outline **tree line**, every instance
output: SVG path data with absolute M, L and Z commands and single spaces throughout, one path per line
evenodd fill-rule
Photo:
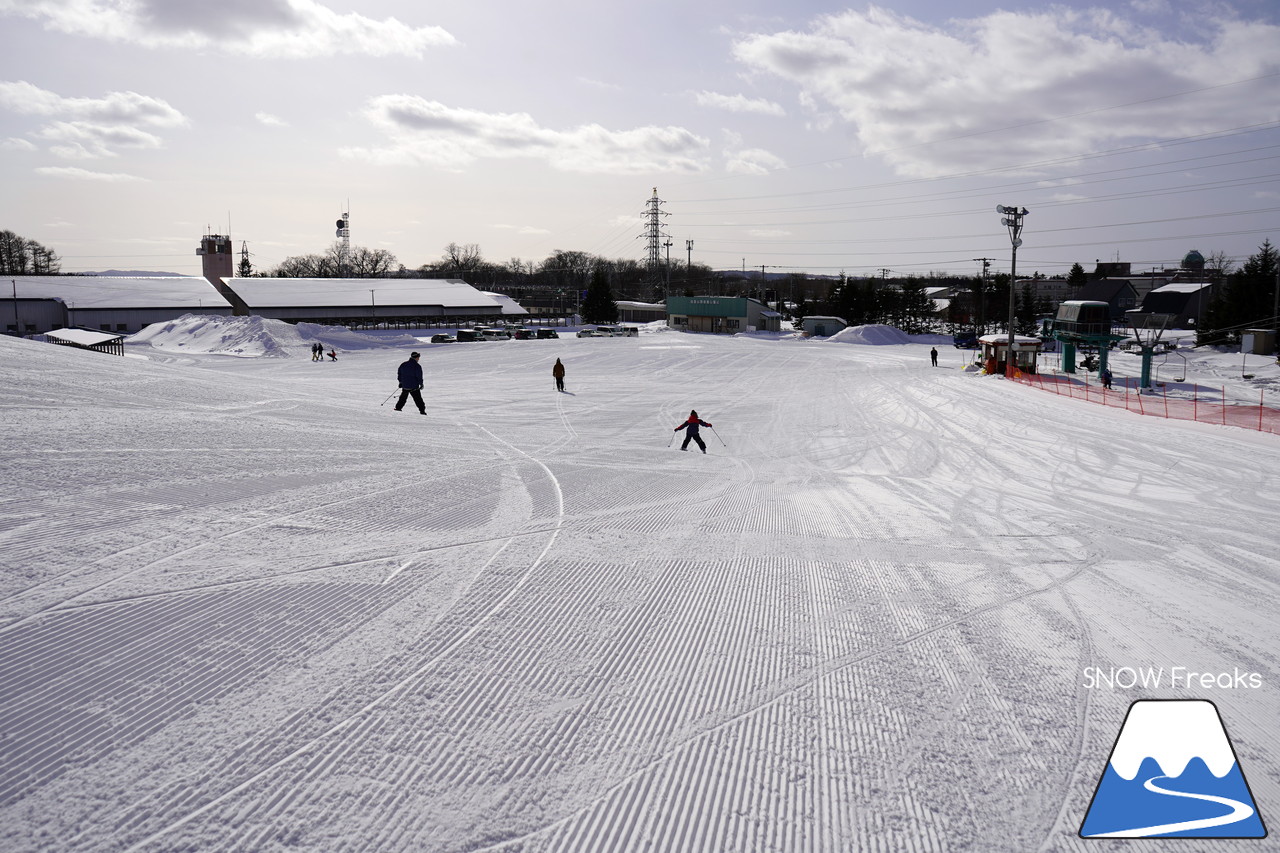
M 53 250 L 32 239 L 24 238 L 10 230 L 2 230 L 0 234 L 0 274 L 11 275 L 55 275 L 61 272 L 61 259 Z
M 1280 319 L 1277 315 L 1277 304 L 1280 300 L 1280 279 L 1276 276 L 1280 268 L 1280 255 L 1268 239 L 1237 270 L 1232 271 L 1226 266 L 1224 275 L 1200 321 L 1196 334 L 1196 345 L 1238 345 L 1243 331 L 1253 328 L 1280 329 Z

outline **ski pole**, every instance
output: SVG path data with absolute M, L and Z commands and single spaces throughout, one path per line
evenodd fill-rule
M 667 446 L 668 448 L 672 446 L 674 439 L 675 431 L 673 430 Z
M 385 403 L 389 401 L 394 397 L 395 397 L 397 392 L 393 390 L 393 393 L 386 398 L 379 406 L 385 406 Z
M 711 427 L 713 434 L 715 434 L 718 440 L 720 440 L 723 446 L 727 447 L 727 446 L 720 437 L 716 431 L 714 427 Z

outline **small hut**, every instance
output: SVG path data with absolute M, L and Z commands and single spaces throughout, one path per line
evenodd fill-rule
M 989 334 L 978 338 L 981 351 L 981 359 L 987 373 L 1005 373 L 1008 360 L 1009 334 Z M 1013 348 L 1015 369 L 1032 374 L 1037 373 L 1037 359 L 1043 343 L 1040 338 L 1014 335 Z

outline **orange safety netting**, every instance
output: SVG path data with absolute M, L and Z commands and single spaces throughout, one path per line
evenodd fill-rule
M 1145 415 L 1226 425 L 1280 434 L 1280 411 L 1264 405 L 1263 392 L 1259 391 L 1258 405 L 1227 402 L 1225 387 L 1209 387 L 1192 383 L 1178 384 L 1171 395 L 1167 385 L 1140 393 L 1135 378 L 1117 379 L 1110 390 L 1076 377 L 1059 374 L 1029 374 L 1023 371 L 1014 371 L 1013 380 L 1053 393 L 1110 407 L 1119 408 Z

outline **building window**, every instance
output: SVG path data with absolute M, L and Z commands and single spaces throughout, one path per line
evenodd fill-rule
M 726 326 L 731 329 L 735 329 L 739 328 L 739 319 L 726 319 Z
M 111 332 L 111 324 L 107 323 L 108 324 L 100 324 L 100 330 L 106 332 Z
M 116 329 L 117 332 L 124 332 L 128 331 L 128 325 L 124 323 L 119 323 L 121 324 L 117 324 Z

